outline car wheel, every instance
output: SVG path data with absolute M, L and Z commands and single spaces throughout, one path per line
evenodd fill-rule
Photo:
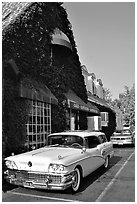
M 81 174 L 79 169 L 77 168 L 76 168 L 73 175 L 73 179 L 72 177 L 73 180 L 71 188 L 72 192 L 77 192 L 80 186 L 81 180 Z
M 109 164 L 109 158 L 108 155 L 105 159 L 104 167 L 107 168 L 108 168 Z

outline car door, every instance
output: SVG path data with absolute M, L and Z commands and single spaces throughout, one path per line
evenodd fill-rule
M 102 144 L 101 155 L 105 158 L 111 153 L 113 149 L 113 145 L 112 142 L 108 142 L 107 138 L 106 138 L 105 134 L 102 134 L 98 136 L 101 141 Z
M 90 138 L 90 136 L 86 138 L 87 147 L 86 150 L 86 161 L 85 172 L 87 176 L 89 174 L 98 168 L 102 165 L 103 165 L 104 161 L 103 156 L 102 158 L 101 153 L 103 146 L 103 145 L 96 136 L 91 136 Z

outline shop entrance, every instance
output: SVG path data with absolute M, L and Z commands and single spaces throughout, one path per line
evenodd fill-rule
M 79 111 L 77 110 L 71 110 L 70 119 L 70 129 L 71 131 L 78 130 L 79 130 Z

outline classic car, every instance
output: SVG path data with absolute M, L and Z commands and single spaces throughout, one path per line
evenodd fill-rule
M 110 139 L 112 141 L 113 145 L 133 145 L 134 147 L 135 143 L 135 136 L 134 132 L 132 132 L 129 128 L 127 129 L 124 128 L 123 130 L 114 132 Z
M 78 192 L 81 182 L 81 178 L 85 177 L 98 168 L 102 166 L 107 168 L 109 164 L 109 160 L 113 155 L 113 146 L 112 142 L 108 141 L 104 133 L 100 132 L 77 131 L 67 132 L 54 133 L 49 135 L 47 139 L 47 146 L 28 152 L 17 155 L 11 156 L 5 158 L 5 163 L 7 168 L 5 174 L 6 180 L 12 184 L 18 185 L 26 187 L 33 188 L 50 189 L 63 190 L 69 187 L 74 192 Z

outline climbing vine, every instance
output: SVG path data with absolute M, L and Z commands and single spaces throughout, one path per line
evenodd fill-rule
M 51 91 L 57 98 L 59 102 L 57 107 L 52 107 L 52 131 L 58 131 L 66 129 L 66 121 L 65 116 L 67 105 L 62 104 L 66 99 L 63 93 L 65 93 L 70 89 L 74 90 L 79 97 L 86 102 L 87 100 L 86 88 L 84 82 L 84 78 L 82 75 L 81 66 L 77 52 L 76 46 L 70 22 L 69 22 L 66 10 L 62 7 L 62 3 L 50 2 L 35 2 L 28 6 L 24 12 L 15 19 L 14 23 L 10 25 L 8 30 L 4 32 L 2 46 L 3 68 L 9 59 L 13 59 L 18 67 L 21 77 L 29 77 L 41 82 L 45 83 Z M 27 106 L 22 99 L 17 99 L 13 89 L 8 92 L 7 86 L 11 83 L 11 79 L 7 79 L 5 82 L 3 98 L 4 104 L 3 103 L 4 108 L 3 133 L 5 139 L 5 143 L 9 145 L 8 148 L 11 150 L 14 145 L 14 150 L 17 152 L 21 151 L 22 145 L 25 141 L 25 134 L 26 133 L 22 134 L 22 128 L 25 124 L 27 120 L 27 110 L 25 107 Z M 58 28 L 67 35 L 72 47 L 72 51 L 68 59 L 64 62 L 55 63 L 51 64 L 51 49 L 52 45 L 51 42 L 53 33 L 56 28 Z M 22 116 L 19 118 L 20 112 Z M 13 94 L 6 94 L 11 92 Z M 12 120 L 12 123 L 9 122 Z

